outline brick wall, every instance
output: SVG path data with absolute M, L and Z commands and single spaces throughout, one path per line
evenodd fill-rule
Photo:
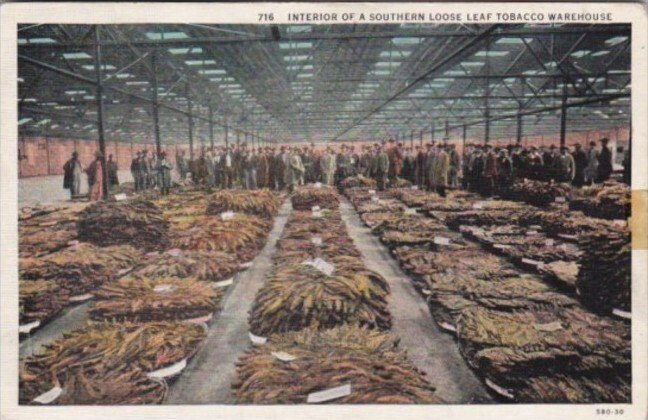
M 75 150 L 79 153 L 79 158 L 84 168 L 88 166 L 94 159 L 94 154 L 99 148 L 98 141 L 74 139 L 35 137 L 20 137 L 18 143 L 20 155 L 27 157 L 20 161 L 19 172 L 21 178 L 63 174 L 63 166 Z M 106 143 L 106 155 L 112 154 L 120 170 L 128 170 L 133 156 L 138 151 L 145 149 L 149 150 L 149 154 L 156 149 L 154 144 L 133 144 L 126 142 L 116 142 L 111 140 Z M 168 158 L 175 166 L 175 146 L 162 148 L 167 151 Z M 188 145 L 179 145 L 177 150 L 186 150 L 188 155 Z

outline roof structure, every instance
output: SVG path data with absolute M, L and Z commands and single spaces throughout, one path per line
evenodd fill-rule
M 105 138 L 148 142 L 156 134 L 155 118 L 161 144 L 186 143 L 189 136 L 197 141 L 222 143 L 227 130 L 227 138 L 269 142 L 346 141 L 415 136 L 459 137 L 464 125 L 472 138 L 494 139 L 553 134 L 560 130 L 596 130 L 630 126 L 630 25 L 532 25 L 398 24 L 364 25 L 67 25 L 31 24 L 18 27 L 19 122 L 20 133 L 93 139 L 98 137 L 98 114 L 102 114 Z

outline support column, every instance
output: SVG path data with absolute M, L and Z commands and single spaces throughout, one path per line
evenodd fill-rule
M 210 144 L 210 148 L 214 149 L 214 133 L 213 112 L 213 108 L 210 102 L 209 107 L 209 132 Z
M 434 142 L 435 138 L 435 126 L 434 121 L 431 125 L 431 142 Z
M 489 101 L 490 91 L 490 73 L 491 69 L 490 62 L 490 36 L 486 40 L 486 49 L 485 66 L 486 76 L 484 80 L 486 84 L 485 89 L 485 119 L 484 144 L 488 144 L 490 137 L 490 105 Z
M 108 200 L 108 175 L 107 166 L 104 124 L 103 88 L 103 71 L 101 43 L 101 37 L 99 25 L 95 25 L 94 29 L 95 41 L 95 60 L 96 92 L 97 121 L 99 148 L 100 151 L 103 156 L 102 165 L 103 190 L 104 192 L 103 199 Z
M 420 131 L 420 136 L 419 141 L 421 148 L 423 145 L 423 130 Z
M 517 126 L 516 143 L 521 143 L 523 132 L 523 117 L 524 116 L 519 113 L 518 112 L 517 119 Z M 521 107 L 519 111 L 520 113 L 521 111 Z
M 467 125 L 464 124 L 462 130 L 462 154 L 464 154 L 466 149 L 467 131 Z
M 567 85 L 566 80 L 563 80 L 563 91 L 561 108 L 560 121 L 560 147 L 564 147 L 566 142 L 566 131 L 567 109 Z
M 154 130 L 156 150 L 156 154 L 159 156 L 161 152 L 161 142 L 159 122 L 159 106 L 158 91 L 157 68 L 157 50 L 155 50 L 152 55 L 151 60 L 151 68 L 152 74 L 151 76 L 153 92 L 153 108 Z
M 187 98 L 188 114 L 188 120 L 189 140 L 190 156 L 190 160 L 193 161 L 194 159 L 193 129 L 193 120 L 192 107 L 192 103 L 190 95 L 189 83 L 187 82 L 185 85 L 185 94 Z
M 228 132 L 229 130 L 228 124 L 226 122 L 224 129 L 224 139 L 226 148 L 230 147 L 229 146 Z
M 410 134 L 410 145 L 413 149 L 414 145 L 414 131 L 412 130 Z
M 47 175 L 51 175 L 51 170 L 50 153 L 49 136 L 47 135 L 45 135 L 46 152 L 47 166 Z

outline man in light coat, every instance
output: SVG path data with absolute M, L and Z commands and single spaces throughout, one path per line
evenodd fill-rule
M 299 186 L 300 182 L 303 178 L 305 169 L 302 162 L 298 148 L 292 148 L 290 153 L 288 157 L 288 176 L 287 183 L 289 186 L 289 191 L 292 192 Z
M 448 182 L 448 176 L 450 169 L 450 157 L 441 144 L 439 144 L 437 148 L 437 152 L 433 161 L 432 176 L 436 192 L 442 197 L 446 196 L 445 192 Z
M 567 182 L 571 183 L 575 177 L 576 167 L 575 162 L 573 156 L 569 152 L 568 148 L 563 145 L 560 149 L 560 153 L 556 159 L 557 175 L 557 182 Z
M 385 149 L 385 145 L 381 146 L 377 146 L 376 162 L 375 166 L 376 170 L 376 180 L 379 191 L 384 191 L 388 181 L 389 165 L 389 157 Z
M 329 146 L 321 159 L 321 170 L 323 178 L 323 182 L 325 185 L 332 186 L 334 179 L 334 175 L 336 171 L 336 157 L 332 150 Z

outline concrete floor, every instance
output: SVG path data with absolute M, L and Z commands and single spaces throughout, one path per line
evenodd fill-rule
M 31 206 L 39 204 L 49 204 L 66 202 L 70 199 L 69 190 L 63 188 L 63 175 L 48 176 L 25 178 L 19 179 L 18 196 L 18 207 Z M 133 180 L 130 171 L 118 171 L 118 177 L 120 182 L 132 182 Z M 83 173 L 81 185 L 81 194 L 88 194 L 87 176 Z
M 41 328 L 37 330 L 27 338 L 20 342 L 19 349 L 19 356 L 21 359 L 28 356 L 39 353 L 43 346 L 52 342 L 62 337 L 64 333 L 83 327 L 88 319 L 91 302 L 85 302 L 85 303 L 65 308 L 62 313 Z
M 406 351 L 411 361 L 421 370 L 427 373 L 427 378 L 436 389 L 437 395 L 449 404 L 486 403 L 493 401 L 487 390 L 472 370 L 468 367 L 460 353 L 457 345 L 451 336 L 441 331 L 433 319 L 426 302 L 416 291 L 409 278 L 403 271 L 384 245 L 370 231 L 362 222 L 348 200 L 344 200 L 341 204 L 342 217 L 356 246 L 360 251 L 368 268 L 381 274 L 387 281 L 391 289 L 388 306 L 393 318 L 392 333 L 401 339 L 400 347 Z
M 240 356 L 251 346 L 248 324 L 248 312 L 258 291 L 265 282 L 266 276 L 272 265 L 272 256 L 276 249 L 276 243 L 282 232 L 291 209 L 289 198 L 284 204 L 275 220 L 273 228 L 269 235 L 265 246 L 255 259 L 252 267 L 240 274 L 228 291 L 222 310 L 211 324 L 205 341 L 201 349 L 189 363 L 176 382 L 171 384 L 166 404 L 231 404 L 235 402 L 231 393 L 231 385 L 235 378 L 235 364 Z

